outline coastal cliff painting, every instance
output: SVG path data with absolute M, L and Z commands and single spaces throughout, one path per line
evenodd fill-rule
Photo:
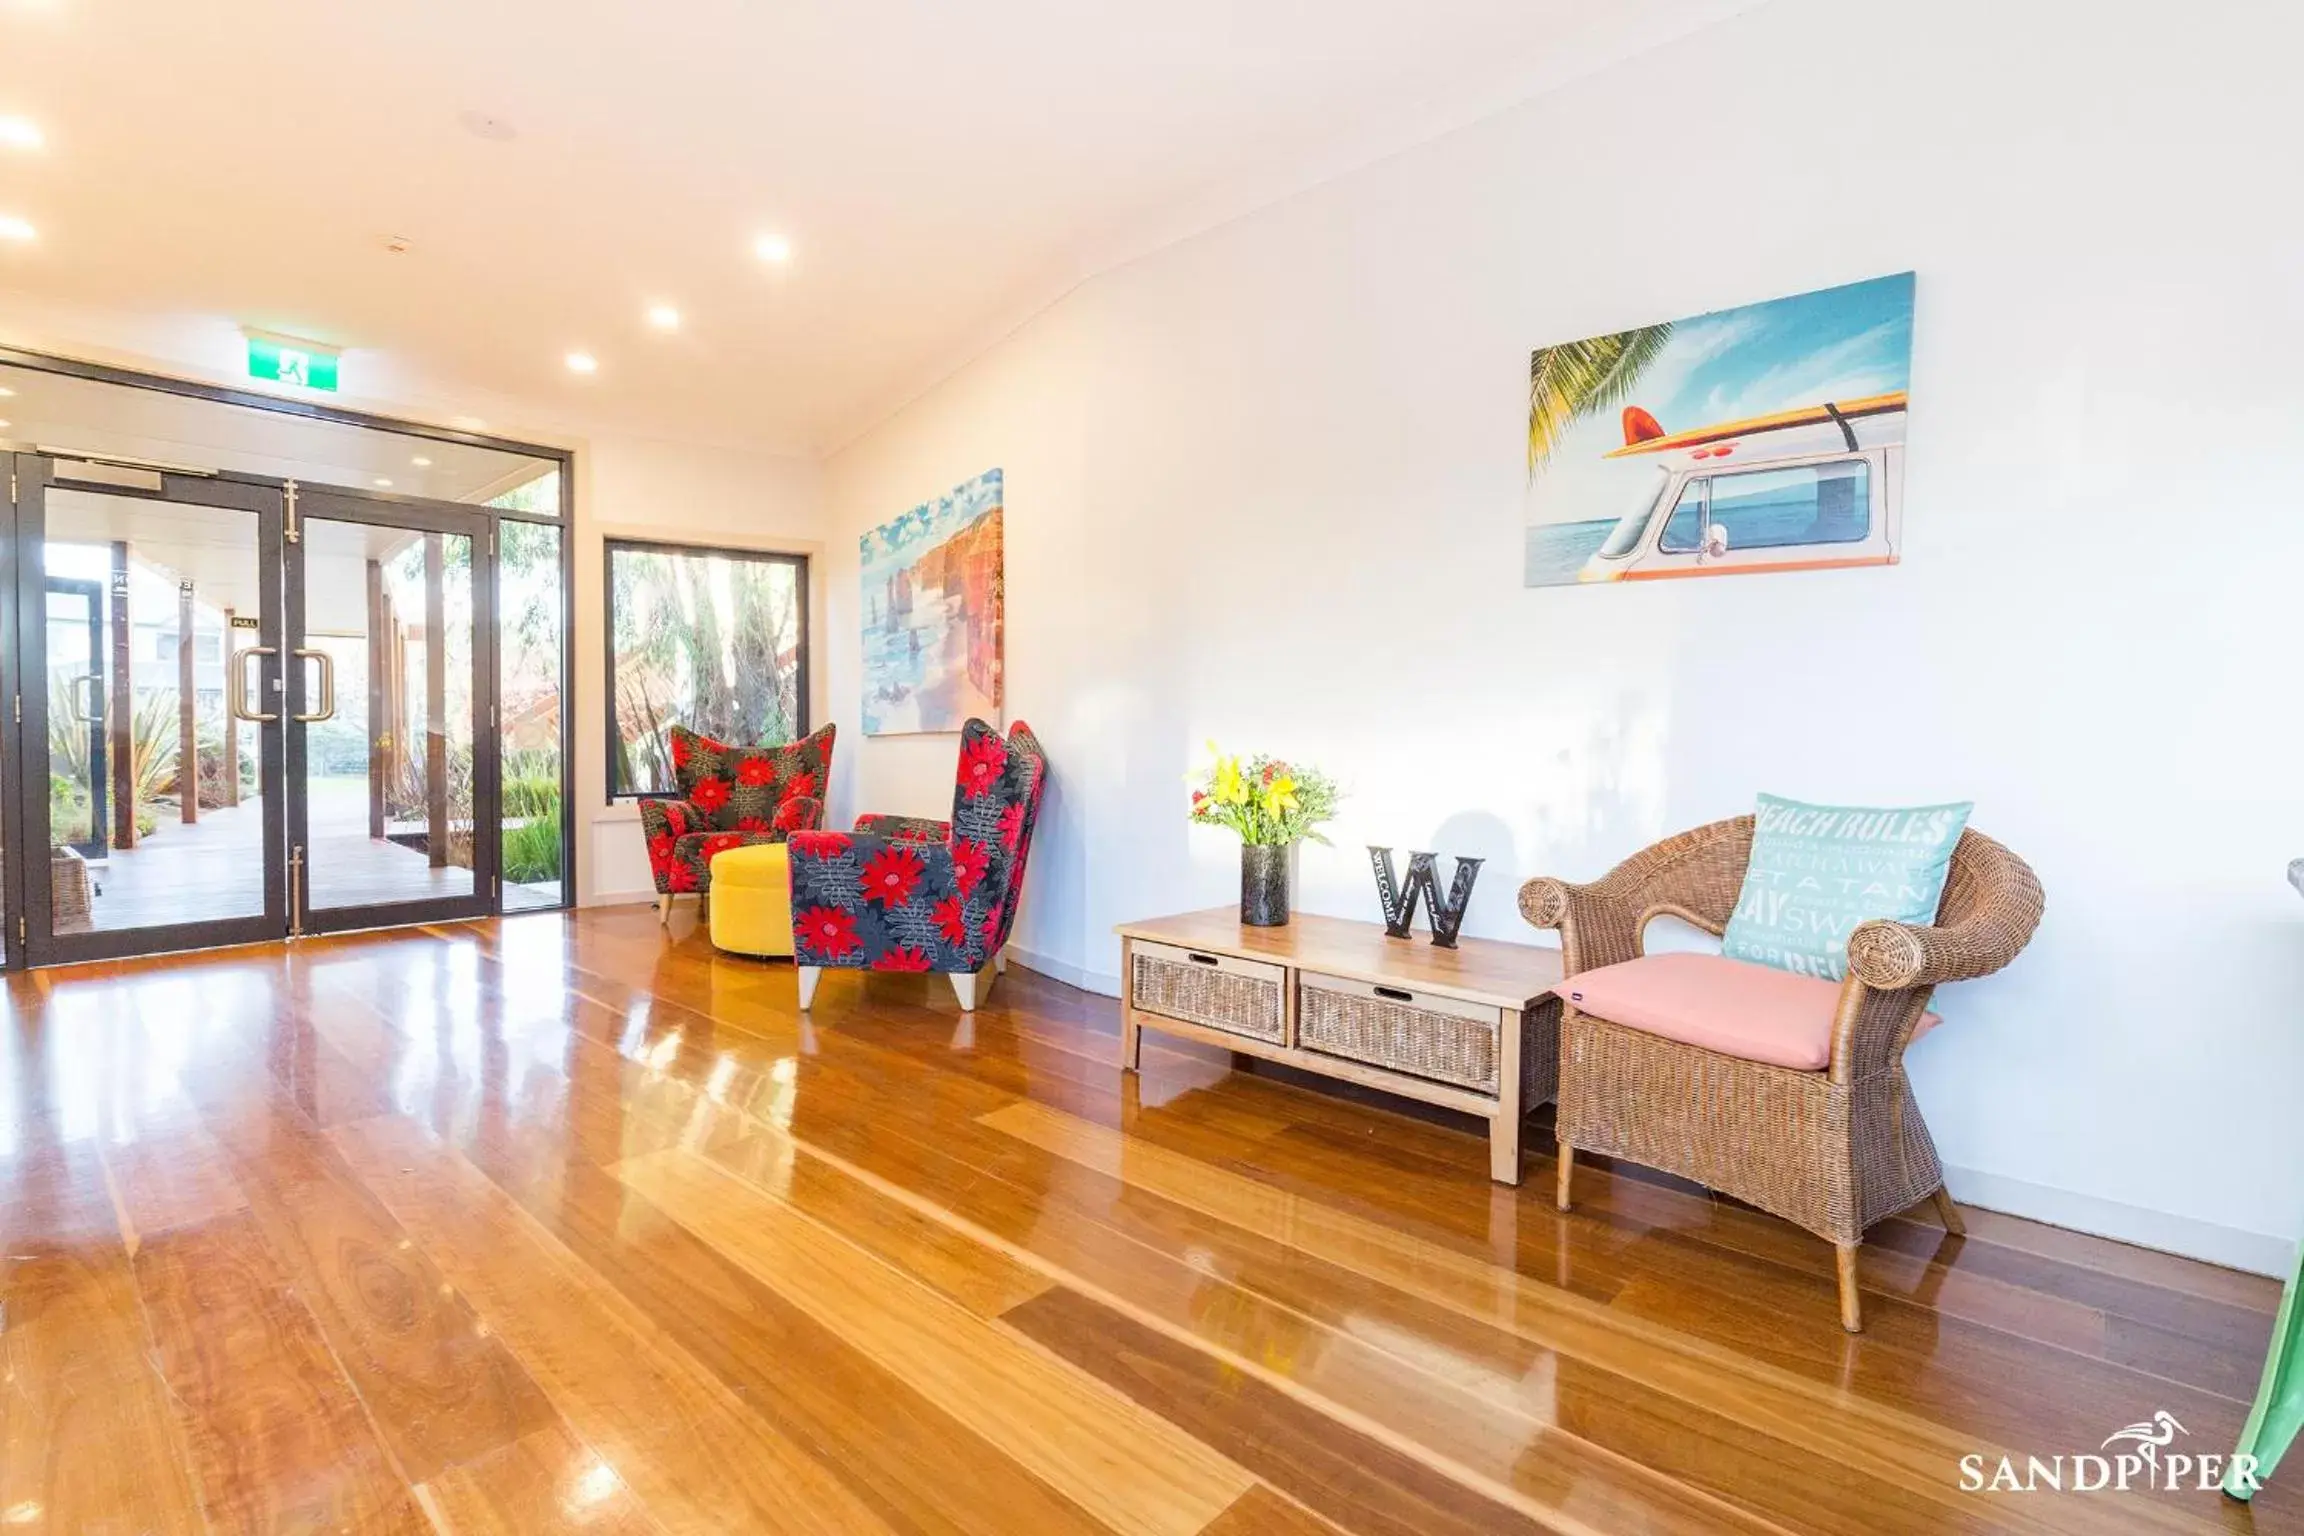
M 1910 272 L 1536 349 L 1531 358 L 1527 442 L 1525 586 L 1547 587 L 1686 577 L 1892 566 L 1900 560 L 1903 480 L 1915 279 Z
M 860 537 L 864 668 L 863 724 L 866 735 L 957 732 L 972 715 L 999 724 L 1003 665 L 1003 483 L 1001 470 L 994 469 Z

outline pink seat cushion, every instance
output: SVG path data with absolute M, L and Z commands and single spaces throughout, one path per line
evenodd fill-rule
M 1553 990 L 1579 1010 L 1620 1025 L 1743 1059 L 1811 1071 L 1827 1068 L 1840 983 L 1722 956 L 1698 953 L 1664 953 L 1578 973 Z M 1914 1032 L 1915 1040 L 1940 1020 L 1927 1012 Z

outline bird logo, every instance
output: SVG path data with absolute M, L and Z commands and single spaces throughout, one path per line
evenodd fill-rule
M 2150 1419 L 2129 1425 L 2115 1432 L 2103 1441 L 2099 1449 L 2108 1449 L 2116 1443 L 2128 1442 L 2136 1446 L 2146 1459 L 2156 1465 L 2158 1450 L 2170 1444 L 2178 1433 L 2190 1433 L 2169 1411 L 2163 1409 L 2155 1412 Z

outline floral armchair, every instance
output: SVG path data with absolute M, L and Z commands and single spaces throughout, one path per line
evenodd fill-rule
M 797 832 L 790 839 L 795 957 L 802 1008 L 810 1007 L 823 968 L 940 973 L 949 976 L 964 1012 L 977 1006 L 979 974 L 996 961 L 1011 932 L 1047 774 L 1045 754 L 1028 725 L 1018 721 L 1004 740 L 995 727 L 973 718 L 964 726 L 951 821 L 864 815 L 853 833 Z
M 639 808 L 662 921 L 668 919 L 673 895 L 708 892 L 710 859 L 729 848 L 785 840 L 792 832 L 822 827 L 836 729 L 829 724 L 800 741 L 773 746 L 735 747 L 675 725 L 669 732 L 678 797 L 642 796 Z

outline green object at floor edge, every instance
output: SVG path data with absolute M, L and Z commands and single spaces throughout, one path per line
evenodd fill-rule
M 2295 1268 L 2285 1288 L 2276 1319 L 2259 1388 L 2233 1454 L 2257 1458 L 2253 1471 L 2256 1486 L 2270 1476 L 2304 1424 L 2304 1346 L 2296 1335 L 2301 1322 L 2295 1309 L 2299 1284 L 2304 1282 L 2304 1246 L 2300 1246 Z M 2255 1490 L 2239 1472 L 2236 1462 L 2228 1465 L 2222 1491 L 2228 1496 L 2245 1502 Z M 2304 895 L 2304 858 L 2290 862 L 2286 873 L 2291 884 Z
M 2238 1441 L 2223 1484 L 2225 1495 L 2247 1501 L 2255 1490 L 2240 1473 L 2238 1456 L 2255 1456 L 2254 1479 L 2257 1485 L 2270 1476 L 2304 1423 L 2304 1373 L 2297 1368 L 2304 1363 L 2304 1342 L 2297 1337 L 2304 1320 L 2297 1316 L 2296 1301 L 2300 1281 L 2304 1281 L 2304 1252 L 2300 1252 L 2297 1271 L 2287 1283 L 2276 1319 L 2259 1389 Z

